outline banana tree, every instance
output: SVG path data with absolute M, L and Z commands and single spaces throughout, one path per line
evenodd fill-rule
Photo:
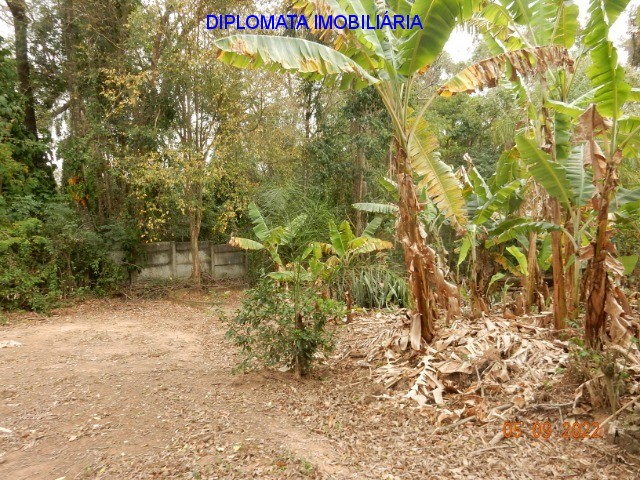
M 487 182 L 476 168 L 469 156 L 465 157 L 468 163 L 467 167 L 461 167 L 457 174 L 464 184 L 463 192 L 469 214 L 469 221 L 466 233 L 461 242 L 458 263 L 458 267 L 469 258 L 469 290 L 472 318 L 478 318 L 484 313 L 489 313 L 486 297 L 489 278 L 492 274 L 489 262 L 492 254 L 496 262 L 511 267 L 501 252 L 489 252 L 490 233 L 502 223 L 513 217 L 522 201 L 522 194 L 526 179 L 522 175 L 520 169 L 514 168 L 514 158 L 506 151 L 498 162 L 496 174 Z M 520 271 L 513 267 L 511 270 L 522 276 Z M 528 272 L 532 269 L 524 269 Z
M 233 236 L 228 243 L 232 246 L 246 250 L 259 251 L 267 251 L 273 262 L 276 272 L 284 271 L 285 265 L 279 253 L 280 247 L 289 245 L 306 221 L 306 215 L 300 215 L 286 225 L 269 228 L 264 218 L 255 204 L 251 203 L 248 208 L 248 213 L 253 225 L 253 229 L 258 241 L 240 237 Z
M 362 236 L 356 236 L 353 232 L 351 226 L 348 221 L 344 221 L 338 227 L 334 222 L 330 222 L 329 229 L 331 243 L 312 243 L 311 248 L 315 254 L 315 258 L 319 261 L 324 253 L 330 257 L 323 263 L 326 267 L 334 271 L 341 269 L 343 272 L 351 267 L 356 258 L 364 254 L 381 251 L 393 248 L 393 244 L 373 236 L 382 223 L 382 217 L 377 217 L 364 228 Z M 345 296 L 347 311 L 347 322 L 351 322 L 353 318 L 353 301 L 350 282 L 347 275 L 345 286 Z
M 471 307 L 473 317 L 480 316 L 482 312 L 488 313 L 486 298 L 489 287 L 487 283 L 493 272 L 488 268 L 487 261 L 490 257 L 500 266 L 522 280 L 525 293 L 523 308 L 528 311 L 536 299 L 534 294 L 543 292 L 538 285 L 541 270 L 545 259 L 541 259 L 537 253 L 539 239 L 547 238 L 547 234 L 562 229 L 552 223 L 536 220 L 534 213 L 529 210 L 529 204 L 525 197 L 531 196 L 531 176 L 527 170 L 520 165 L 519 152 L 516 148 L 503 152 L 496 167 L 496 172 L 487 182 L 472 163 L 457 172 L 464 186 L 463 193 L 466 200 L 470 219 L 465 237 L 461 241 L 458 266 L 469 258 Z M 497 276 L 505 276 L 499 272 Z
M 586 289 L 587 301 L 585 319 L 585 341 L 591 348 L 600 348 L 605 337 L 607 318 L 612 320 L 610 332 L 625 330 L 625 316 L 631 314 L 629 303 L 615 281 L 624 274 L 624 268 L 616 257 L 616 250 L 611 238 L 609 219 L 612 208 L 616 203 L 616 192 L 618 188 L 618 167 L 624 158 L 637 153 L 637 147 L 640 143 L 640 117 L 625 117 L 623 107 L 627 101 L 638 100 L 639 96 L 625 80 L 625 71 L 618 63 L 617 49 L 609 39 L 610 28 L 627 6 L 628 0 L 607 1 L 592 0 L 589 9 L 590 18 L 583 41 L 592 61 L 587 73 L 594 89 L 583 98 L 570 104 L 558 102 L 551 105 L 556 111 L 573 118 L 576 125 L 575 139 L 584 145 L 583 161 L 592 173 L 594 190 L 592 201 L 593 210 L 597 213 L 594 237 L 581 250 L 581 259 L 589 261 L 586 274 Z
M 572 170 L 572 176 L 561 176 L 561 163 L 570 164 L 572 120 L 577 121 L 578 128 L 573 140 L 583 143 L 584 163 L 591 166 L 594 188 L 581 190 L 581 201 L 590 201 L 597 216 L 595 236 L 580 257 L 591 260 L 586 273 L 588 297 L 585 324 L 585 335 L 588 346 L 596 347 L 601 345 L 607 314 L 619 323 L 628 302 L 612 280 L 623 270 L 615 257 L 615 248 L 610 240 L 609 214 L 617 186 L 617 166 L 637 139 L 640 123 L 639 119 L 622 117 L 624 101 L 640 98 L 624 80 L 624 69 L 619 65 L 616 49 L 608 39 L 610 28 L 627 6 L 629 0 L 591 0 L 589 8 L 590 18 L 576 60 L 576 65 L 590 56 L 591 64 L 587 71 L 594 89 L 569 103 L 574 77 L 572 68 L 562 70 L 543 79 L 539 93 L 542 98 L 541 106 L 527 101 L 531 128 L 518 139 L 518 147 L 533 176 L 544 185 L 552 199 L 552 218 L 558 227 L 563 225 L 563 205 L 573 225 L 574 242 L 564 242 L 565 232 L 558 231 L 553 234 L 554 312 L 556 327 L 563 328 L 567 312 L 564 276 L 565 268 L 575 270 L 574 279 L 578 277 L 577 261 L 570 264 L 577 254 L 579 226 L 579 211 L 568 190 L 569 182 L 585 184 L 585 174 L 579 165 Z M 553 44 L 569 48 L 576 40 L 578 8 L 573 3 L 560 0 L 540 0 L 533 2 L 502 0 L 488 5 L 477 23 L 493 53 L 511 52 L 526 46 Z M 568 290 L 575 307 L 577 290 L 574 286 Z M 526 97 L 525 87 L 520 82 L 515 88 Z M 518 68 L 512 64 L 508 70 L 511 74 Z
M 571 97 L 575 74 L 574 62 L 568 56 L 560 69 L 545 68 L 553 58 L 557 53 L 573 47 L 577 39 L 579 10 L 575 2 L 560 0 L 539 0 L 531 2 L 501 0 L 486 5 L 479 16 L 474 19 L 474 23 L 483 34 L 490 51 L 497 56 L 470 68 L 443 88 L 442 92 L 446 95 L 463 91 L 472 91 L 496 85 L 502 72 L 502 80 L 507 80 L 517 100 L 527 115 L 528 125 L 518 144 L 518 151 L 521 147 L 527 149 L 526 155 L 533 161 L 526 166 L 531 170 L 553 177 L 554 169 L 567 162 L 571 151 L 570 135 L 571 131 L 570 119 L 565 112 L 551 109 L 549 105 L 553 102 L 566 102 Z M 555 327 L 565 329 L 567 316 L 577 313 L 576 304 L 575 279 L 579 273 L 571 263 L 576 254 L 573 243 L 562 228 L 557 228 L 552 234 L 552 261 L 554 285 L 553 300 Z M 560 197 L 549 192 L 549 199 L 544 216 L 558 227 L 565 227 L 568 217 L 575 233 L 579 211 L 568 206 L 568 196 Z M 528 65 L 518 53 L 523 51 L 545 52 L 544 58 L 535 65 Z M 542 171 L 538 159 L 548 156 L 552 168 Z M 523 81 L 527 71 L 538 73 L 536 82 Z M 507 65 L 495 75 L 495 59 L 502 59 Z M 586 59 L 585 49 L 579 49 L 575 65 Z M 530 245 L 535 245 L 535 232 L 531 232 Z M 564 270 L 569 270 L 568 280 Z
M 550 154 L 539 149 L 533 137 L 526 134 L 519 135 L 516 139 L 519 154 L 531 177 L 545 189 L 552 198 L 559 202 L 570 218 L 571 231 L 565 229 L 561 226 L 544 222 L 533 222 L 524 219 L 508 220 L 501 225 L 496 226 L 489 234 L 488 246 L 508 241 L 529 232 L 534 233 L 562 231 L 576 254 L 568 261 L 575 266 L 573 279 L 575 292 L 579 289 L 580 261 L 592 259 L 595 248 L 589 243 L 583 246 L 583 240 L 593 228 L 593 223 L 602 215 L 597 193 L 599 184 L 595 179 L 594 168 L 585 169 L 584 164 L 586 160 L 592 161 L 590 152 L 599 151 L 599 146 L 596 142 L 594 131 L 602 133 L 603 119 L 598 117 L 592 106 L 576 120 L 579 132 L 575 137 L 579 140 L 581 135 L 585 135 L 592 145 L 575 145 L 566 161 L 553 161 Z M 622 215 L 628 211 L 633 211 L 640 192 L 627 190 L 616 195 L 610 191 L 610 203 L 615 204 Z M 605 261 L 611 267 L 610 272 L 615 277 L 624 269 L 611 255 L 614 246 L 609 242 L 609 258 Z M 625 137 L 631 142 L 627 144 L 631 150 L 640 144 L 640 137 Z M 614 288 L 616 298 L 623 304 L 627 304 L 620 290 Z M 626 122 L 637 122 L 640 131 L 640 119 L 627 119 Z M 558 108 L 568 109 L 569 105 L 558 104 Z M 601 123 L 599 128 L 592 125 L 592 121 Z M 587 272 L 587 279 L 592 279 L 591 274 Z M 602 171 L 595 175 L 605 175 Z
M 572 75 L 560 73 L 549 89 L 556 92 L 555 98 L 543 94 L 542 127 L 538 140 L 525 136 L 520 137 L 518 146 L 536 179 L 545 186 L 550 195 L 559 204 L 565 207 L 573 227 L 573 241 L 566 244 L 569 255 L 565 254 L 564 263 L 554 261 L 554 271 L 563 271 L 565 267 L 573 271 L 574 285 L 569 291 L 577 311 L 578 297 L 579 260 L 589 261 L 585 275 L 587 300 L 585 322 L 585 338 L 588 345 L 595 348 L 601 346 L 608 315 L 616 322 L 615 328 L 624 330 L 622 317 L 630 312 L 626 299 L 614 281 L 624 270 L 616 259 L 609 226 L 609 215 L 612 203 L 623 204 L 625 200 L 616 197 L 618 165 L 639 140 L 640 119 L 623 117 L 624 102 L 640 98 L 624 80 L 624 70 L 618 63 L 617 51 L 608 38 L 610 28 L 628 4 L 628 0 L 605 1 L 592 0 L 589 7 L 590 18 L 577 56 L 576 63 L 590 56 L 591 64 L 586 71 L 594 89 L 569 103 L 570 92 L 573 80 Z M 582 237 L 589 224 L 580 227 L 580 205 L 590 204 L 595 218 L 595 232 L 592 239 L 582 248 L 580 257 L 576 259 Z M 572 141 L 580 145 L 578 152 L 571 155 Z M 563 306 L 559 302 L 554 312 L 557 319 Z M 565 176 L 556 160 L 568 167 Z M 561 245 L 554 245 L 554 249 L 561 256 Z M 553 221 L 558 220 L 557 211 Z
M 297 38 L 262 35 L 233 35 L 216 41 L 220 61 L 240 68 L 266 68 L 273 71 L 298 73 L 306 78 L 340 82 L 343 88 L 357 88 L 372 84 L 378 92 L 393 122 L 395 151 L 394 164 L 399 193 L 399 218 L 397 236 L 404 249 L 406 269 L 414 303 L 412 328 L 428 343 L 435 335 L 434 313 L 436 302 L 450 313 L 459 311 L 457 287 L 447 282 L 438 267 L 435 251 L 427 245 L 418 218 L 420 209 L 419 190 L 424 188 L 440 211 L 456 226 L 462 227 L 466 220 L 464 199 L 451 168 L 440 160 L 436 154 L 437 142 L 422 117 L 431 101 L 427 101 L 417 114 L 410 106 L 417 77 L 424 73 L 436 60 L 453 30 L 479 10 L 483 0 L 299 0 L 294 3 L 295 8 L 309 18 L 315 15 L 350 15 L 367 16 L 374 25 L 377 16 L 392 15 L 419 16 L 423 27 L 401 30 L 386 28 L 381 30 L 351 29 L 317 32 L 324 44 Z

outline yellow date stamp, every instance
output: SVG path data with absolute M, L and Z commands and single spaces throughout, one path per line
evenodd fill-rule
M 595 421 L 573 421 L 575 422 L 564 421 L 561 423 L 548 420 L 542 421 L 525 422 L 519 421 L 507 421 L 503 423 L 502 429 L 502 433 L 505 438 L 519 438 L 526 434 L 536 439 L 549 440 L 555 438 L 563 440 L 574 440 L 595 439 L 603 437 L 599 423 Z

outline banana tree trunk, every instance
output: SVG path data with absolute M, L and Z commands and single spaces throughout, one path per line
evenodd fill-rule
M 587 288 L 588 294 L 585 319 L 585 342 L 589 348 L 600 349 L 605 331 L 607 313 L 605 309 L 609 293 L 606 262 L 609 245 L 608 221 L 611 195 L 616 187 L 617 176 L 613 162 L 609 161 L 607 164 L 606 173 L 601 193 L 594 198 L 594 206 L 598 211 L 596 236 L 593 245 L 593 258 L 589 264 L 587 276 L 588 280 Z
M 537 259 L 537 233 L 534 232 L 529 235 L 529 244 L 527 261 L 528 271 L 528 275 L 525 279 L 525 312 L 529 314 L 535 301 L 536 289 L 539 277 L 540 277 Z
M 399 205 L 400 214 L 397 226 L 397 236 L 403 247 L 409 284 L 412 294 L 414 306 L 412 332 L 412 348 L 419 349 L 420 345 L 416 334 L 419 329 L 419 337 L 427 342 L 432 342 L 436 332 L 435 326 L 436 303 L 445 310 L 448 320 L 460 314 L 460 294 L 457 286 L 447 281 L 443 272 L 438 263 L 436 252 L 426 243 L 425 234 L 420 225 L 418 215 L 421 210 L 409 160 L 405 149 L 399 146 L 396 148 L 395 162 L 400 200 Z
M 556 330 L 563 330 L 566 328 L 567 314 L 564 267 L 563 254 L 563 233 L 555 230 L 552 234 L 552 260 L 553 282 L 553 302 L 554 324 Z M 563 225 L 560 205 L 557 200 L 551 199 L 552 216 L 554 225 Z
M 580 306 L 584 303 L 583 290 L 582 286 L 583 282 L 580 258 L 579 260 L 580 253 L 579 248 L 577 249 L 572 243 L 571 247 L 571 251 L 574 252 L 575 258 L 573 269 L 573 277 L 572 294 L 574 306 L 573 307 L 573 315 L 572 319 L 575 320 L 579 317 L 580 311 Z M 573 223 L 572 228 L 573 234 L 573 238 L 576 239 L 580 238 L 580 210 L 576 209 L 573 216 Z
M 567 314 L 569 319 L 574 320 L 576 319 L 579 313 L 579 305 L 577 301 L 578 298 L 576 277 L 579 282 L 579 268 L 577 268 L 578 262 L 577 258 L 578 253 L 571 241 L 566 241 L 565 248 L 565 260 L 568 264 L 569 259 L 574 258 L 574 260 L 569 266 L 565 267 L 566 278 L 565 281 L 565 285 L 567 304 Z
M 469 284 L 469 288 L 471 308 L 471 318 L 476 319 L 481 318 L 483 314 L 489 314 L 489 309 L 485 298 L 486 290 L 486 286 L 485 277 L 487 273 L 487 253 L 482 241 L 478 247 L 472 247 L 472 254 L 471 258 L 472 264 L 472 272 Z
M 352 323 L 354 319 L 355 315 L 353 309 L 353 298 L 351 288 L 351 282 L 349 278 L 349 274 L 347 272 L 346 276 L 345 295 L 346 311 L 347 309 L 346 319 L 348 324 Z
M 435 335 L 434 311 L 432 305 L 432 298 L 427 277 L 428 261 L 423 254 L 424 239 L 420 233 L 418 214 L 420 210 L 415 185 L 408 162 L 407 154 L 404 149 L 398 146 L 395 159 L 399 193 L 399 204 L 400 214 L 397 229 L 397 235 L 403 247 L 408 280 L 413 299 L 413 321 L 420 323 L 420 337 L 427 342 L 431 342 Z M 414 349 L 417 345 L 412 345 Z

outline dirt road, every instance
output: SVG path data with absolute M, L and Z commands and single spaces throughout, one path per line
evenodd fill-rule
M 212 475 L 224 478 L 248 474 L 286 476 L 348 473 L 345 468 L 332 465 L 334 447 L 327 441 L 300 428 L 260 392 L 267 381 L 259 375 L 233 376 L 231 372 L 235 359 L 233 348 L 224 339 L 224 326 L 200 309 L 167 301 L 124 303 L 117 300 L 85 304 L 67 313 L 42 321 L 0 328 L 0 340 L 13 340 L 22 346 L 0 349 L 0 429 L 0 478 L 8 480 L 75 478 L 196 478 Z
M 633 468 L 604 445 L 538 446 L 508 443 L 483 452 L 481 437 L 491 438 L 496 432 L 476 430 L 429 439 L 427 433 L 433 429 L 417 411 L 384 404 L 369 394 L 366 371 L 324 371 L 317 378 L 298 383 L 285 373 L 234 375 L 230 372 L 237 361 L 234 348 L 224 339 L 225 325 L 204 308 L 171 301 L 131 301 L 107 300 L 90 302 L 45 319 L 26 320 L 0 328 L 0 342 L 14 341 L 22 345 L 0 349 L 0 479 L 7 480 L 194 478 L 490 478 L 632 478 Z M 229 310 L 238 302 L 225 302 Z

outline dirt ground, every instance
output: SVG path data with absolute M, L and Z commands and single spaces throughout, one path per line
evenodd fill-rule
M 58 312 L 50 317 L 15 317 L 0 329 L 0 342 L 15 341 L 22 345 L 0 349 L 0 480 L 203 478 L 325 478 L 329 479 L 528 478 L 638 478 L 638 465 L 603 439 L 539 441 L 529 437 L 505 440 L 494 446 L 488 443 L 500 429 L 495 423 L 483 426 L 465 425 L 443 435 L 432 435 L 434 428 L 414 405 L 388 402 L 380 397 L 379 387 L 369 381 L 368 370 L 347 365 L 321 368 L 311 380 L 295 381 L 288 373 L 268 372 L 234 375 L 231 370 L 238 360 L 234 347 L 224 338 L 225 326 L 201 298 L 189 301 L 165 300 L 95 300 Z M 209 298 L 228 313 L 238 306 L 239 292 L 214 291 Z

